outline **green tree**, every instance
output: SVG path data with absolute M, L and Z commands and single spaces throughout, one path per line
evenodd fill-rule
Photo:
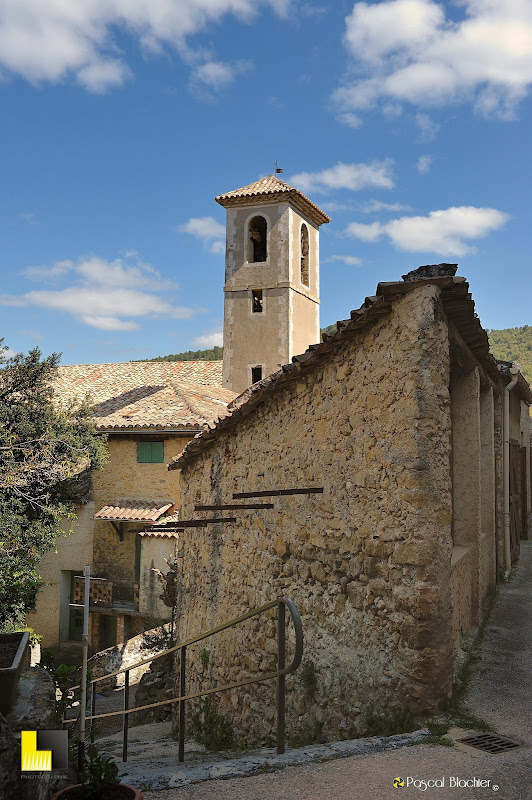
M 40 557 L 54 546 L 60 520 L 74 517 L 73 507 L 61 500 L 61 483 L 85 469 L 102 467 L 106 457 L 104 438 L 98 434 L 91 420 L 90 405 L 60 407 L 53 402 L 53 383 L 59 358 L 56 354 L 43 359 L 37 347 L 27 355 L 19 354 L 7 359 L 0 339 L 0 630 L 12 630 L 24 625 L 25 612 L 33 606 L 40 582 L 38 564 Z

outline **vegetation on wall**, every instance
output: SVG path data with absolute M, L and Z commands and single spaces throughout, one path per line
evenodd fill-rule
M 88 468 L 99 468 L 105 461 L 104 438 L 98 434 L 91 420 L 91 410 L 88 405 L 58 409 L 53 404 L 53 382 L 59 358 L 55 353 L 43 360 L 37 347 L 27 355 L 19 354 L 7 359 L 0 339 L 0 630 L 13 630 L 23 627 L 26 612 L 33 606 L 40 580 L 37 568 L 40 557 L 54 546 L 60 520 L 73 517 L 73 508 L 61 499 L 61 483 Z

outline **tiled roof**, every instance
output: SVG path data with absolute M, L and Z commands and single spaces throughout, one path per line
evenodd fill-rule
M 125 429 L 171 430 L 177 428 L 197 428 L 227 413 L 227 405 L 237 395 L 221 387 L 222 361 L 186 361 L 181 362 L 141 362 L 62 366 L 58 368 L 58 375 L 55 385 L 55 393 L 60 403 L 83 400 L 87 395 L 95 409 L 94 420 L 98 429 L 110 432 Z
M 190 463 L 216 439 L 220 432 L 237 425 L 242 418 L 252 413 L 255 407 L 265 401 L 269 395 L 281 390 L 283 386 L 303 376 L 309 371 L 325 361 L 363 328 L 389 313 L 394 301 L 421 286 L 429 284 L 436 285 L 441 289 L 443 306 L 447 315 L 456 325 L 465 343 L 493 380 L 498 383 L 501 373 L 494 357 L 490 352 L 488 338 L 474 310 L 475 305 L 469 292 L 469 285 L 464 278 L 447 275 L 416 279 L 414 274 L 410 273 L 407 280 L 399 282 L 378 283 L 376 296 L 367 297 L 360 308 L 352 311 L 349 319 L 337 322 L 337 331 L 324 335 L 323 343 L 310 345 L 305 353 L 293 357 L 291 364 L 283 365 L 281 369 L 250 387 L 230 404 L 227 416 L 194 437 L 185 448 L 181 455 L 172 460 L 168 469 L 180 469 Z M 528 395 L 524 394 L 525 400 L 532 397 L 527 383 Z
M 92 471 L 89 469 L 84 469 L 77 475 L 62 482 L 59 486 L 60 500 L 65 503 L 86 504 L 92 500 Z
M 227 192 L 216 197 L 215 201 L 224 207 L 231 207 L 245 204 L 250 201 L 267 202 L 278 201 L 284 199 L 288 201 L 319 225 L 330 222 L 328 215 L 312 202 L 299 190 L 282 181 L 274 175 L 270 175 L 244 187 Z
M 154 531 L 150 530 L 140 531 L 139 535 L 143 537 L 154 538 L 158 538 L 177 539 L 178 536 L 177 532 L 173 532 L 161 530 L 156 530 Z
M 168 500 L 164 501 L 148 500 L 118 500 L 112 505 L 107 505 L 102 508 L 94 515 L 94 519 L 98 520 L 119 521 L 132 521 L 155 522 L 170 508 L 174 505 L 174 501 Z

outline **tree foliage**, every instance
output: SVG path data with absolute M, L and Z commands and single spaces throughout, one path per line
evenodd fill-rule
M 61 499 L 61 483 L 87 468 L 99 468 L 105 461 L 104 437 L 98 434 L 91 420 L 91 410 L 87 404 L 58 408 L 53 401 L 53 382 L 59 357 L 55 354 L 43 359 L 37 347 L 27 355 L 18 354 L 7 360 L 0 339 L 0 630 L 10 630 L 23 624 L 26 611 L 32 607 L 40 581 L 37 568 L 40 557 L 54 546 L 60 519 L 73 517 L 73 508 Z

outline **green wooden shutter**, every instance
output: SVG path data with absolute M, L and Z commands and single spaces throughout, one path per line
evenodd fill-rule
M 151 442 L 139 441 L 137 444 L 137 463 L 164 463 L 164 442 Z

